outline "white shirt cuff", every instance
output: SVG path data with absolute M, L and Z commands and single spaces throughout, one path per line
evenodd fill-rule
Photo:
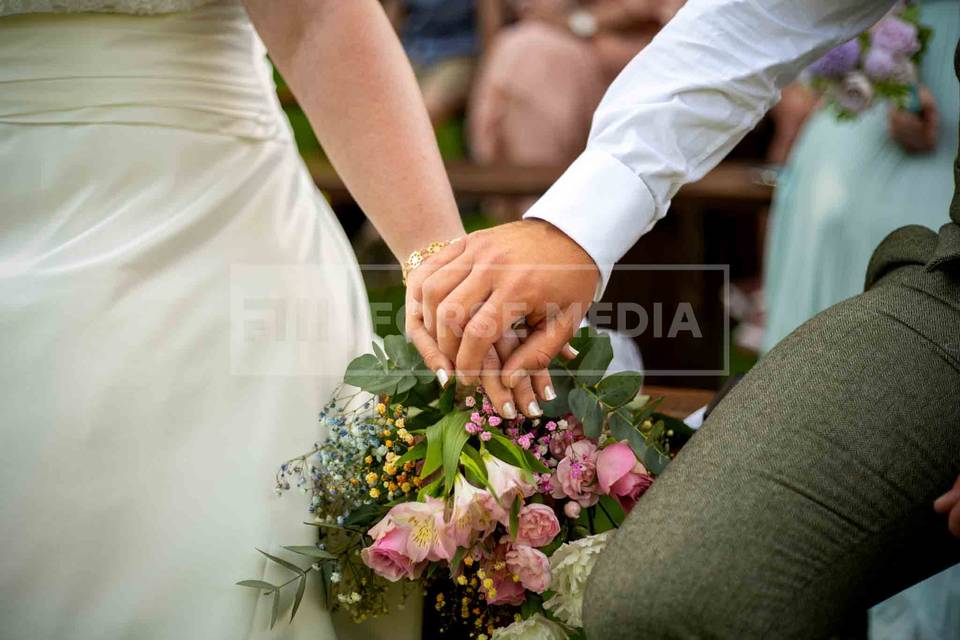
M 590 256 L 598 267 L 601 277 L 595 300 L 599 300 L 608 283 L 613 267 L 654 223 L 657 219 L 655 202 L 646 184 L 625 165 L 612 156 L 601 151 L 587 149 L 569 167 L 554 185 L 525 213 L 523 217 L 542 219 L 557 227 L 581 246 Z

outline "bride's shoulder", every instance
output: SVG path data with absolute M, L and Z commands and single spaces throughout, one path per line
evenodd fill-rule
M 0 16 L 33 13 L 101 12 L 144 15 L 169 13 L 192 10 L 215 0 L 0 0 Z

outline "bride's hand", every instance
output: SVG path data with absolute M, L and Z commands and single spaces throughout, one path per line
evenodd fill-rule
M 491 346 L 474 376 L 483 387 L 486 394 L 500 415 L 509 419 L 515 418 L 519 412 L 530 418 L 540 417 L 542 412 L 536 397 L 551 401 L 555 396 L 549 375 L 545 369 L 529 375 L 524 374 L 512 390 L 504 386 L 501 375 L 503 363 L 520 345 L 520 337 L 511 329 Z M 427 367 L 434 371 L 442 385 L 446 385 L 454 368 L 450 360 L 440 351 L 435 340 L 423 324 L 422 304 L 413 294 L 420 289 L 416 286 L 434 269 L 427 265 L 438 264 L 444 257 L 433 256 L 420 266 L 424 271 L 417 274 L 420 269 L 415 269 L 409 276 L 406 303 L 406 334 L 421 354 Z M 448 259 L 459 252 L 457 243 L 441 251 Z

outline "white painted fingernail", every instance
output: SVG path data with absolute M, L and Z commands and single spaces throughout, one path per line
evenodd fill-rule
M 442 387 L 446 387 L 449 381 L 449 376 L 445 369 L 440 368 L 436 372 L 436 376 Z
M 543 391 L 543 396 L 546 401 L 551 401 L 556 399 L 557 395 L 552 385 L 547 385 Z
M 508 419 L 515 419 L 517 416 L 516 410 L 512 402 L 507 402 L 503 404 L 501 411 L 502 416 Z
M 534 400 L 528 404 L 527 411 L 527 416 L 538 416 L 542 415 L 542 411 L 538 403 Z
M 579 351 L 574 348 L 568 344 L 564 348 L 564 349 L 571 359 L 575 358 L 579 355 Z

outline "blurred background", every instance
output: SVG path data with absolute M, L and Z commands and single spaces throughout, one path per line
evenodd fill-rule
M 956 147 L 957 84 L 950 73 L 950 44 L 956 40 L 957 18 L 937 19 L 938 36 L 921 69 L 920 85 L 927 106 L 898 123 L 886 105 L 878 104 L 856 122 L 840 122 L 819 108 L 817 96 L 798 83 L 787 88 L 781 102 L 738 146 L 731 156 L 702 180 L 680 190 L 667 217 L 637 243 L 622 262 L 631 265 L 724 265 L 728 268 L 615 272 L 604 301 L 641 303 L 651 314 L 651 329 L 631 338 L 641 351 L 649 385 L 717 389 L 729 374 L 747 371 L 763 351 L 818 311 L 860 291 L 870 250 L 890 231 L 911 221 L 935 227 L 947 220 L 946 206 L 952 187 L 950 154 Z M 612 79 L 683 5 L 680 0 L 382 0 L 416 72 L 468 231 L 517 219 L 584 149 L 593 112 Z M 332 204 L 363 265 L 396 263 L 326 160 L 292 94 L 278 76 L 279 94 L 313 178 Z M 364 270 L 371 304 L 402 304 L 403 293 L 398 270 Z M 679 303 L 688 303 L 695 312 L 701 335 L 664 336 L 653 329 L 656 304 L 668 326 Z M 908 197 L 925 183 L 925 212 L 868 198 L 869 194 L 899 182 Z M 376 328 L 381 335 L 398 332 L 394 322 L 380 320 Z M 931 2 L 929 11 L 950 10 L 952 2 Z M 681 369 L 689 373 L 666 375 L 657 372 Z

